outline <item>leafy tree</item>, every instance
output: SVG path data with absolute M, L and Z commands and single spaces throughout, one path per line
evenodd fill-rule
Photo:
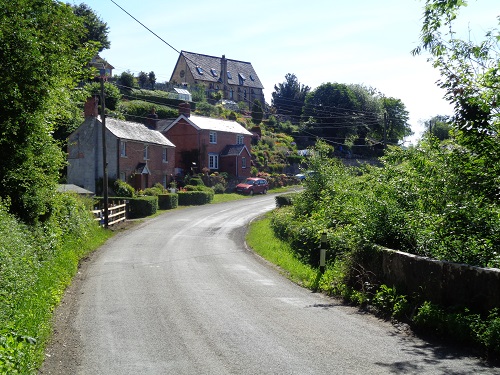
M 141 71 L 138 76 L 137 81 L 138 79 L 139 87 L 141 88 L 145 88 L 147 83 L 149 79 L 147 73 Z
M 344 144 L 347 138 L 357 134 L 357 117 L 362 113 L 358 111 L 360 104 L 355 93 L 348 85 L 336 83 L 326 83 L 321 85 L 307 95 L 303 112 L 303 117 L 310 120 L 306 125 L 306 131 L 311 134 L 324 138 L 330 142 L 336 144 Z
M 83 23 L 86 29 L 87 29 L 87 33 L 80 38 L 81 42 L 94 41 L 100 43 L 99 52 L 105 49 L 110 49 L 110 42 L 108 38 L 109 29 L 106 23 L 102 21 L 88 5 L 82 3 L 79 5 L 74 5 L 72 6 L 74 14 L 83 19 Z
M 499 30 L 492 30 L 487 32 L 483 41 L 477 43 L 470 40 L 459 40 L 454 29 L 454 21 L 457 17 L 461 6 L 467 5 L 466 1 L 454 1 L 426 0 L 421 37 L 421 44 L 412 53 L 418 54 L 425 50 L 430 53 L 433 65 L 440 71 L 442 78 L 437 84 L 446 91 L 445 98 L 454 105 L 453 125 L 456 130 L 456 141 L 476 159 L 476 164 L 484 166 L 476 171 L 476 177 L 473 182 L 477 186 L 483 186 L 485 196 L 496 201 L 500 195 L 499 181 L 500 169 L 500 76 L 498 72 L 500 63 L 498 43 L 500 36 Z
M 395 145 L 397 144 L 406 137 L 413 134 L 410 124 L 408 123 L 409 117 L 409 113 L 401 100 L 395 98 L 382 96 L 380 99 L 383 110 L 386 115 L 384 128 L 386 143 Z M 380 129 L 377 129 L 377 133 L 380 137 Z
M 120 86 L 121 91 L 125 93 L 129 93 L 131 89 L 136 88 L 138 88 L 138 84 L 136 76 L 128 70 L 123 72 L 122 72 L 120 76 L 119 75 L 118 83 L 121 87 Z
M 289 73 L 285 75 L 285 82 L 279 84 L 274 86 L 274 91 L 272 94 L 272 104 L 275 108 L 278 114 L 283 115 L 290 116 L 292 122 L 299 122 L 306 96 L 310 91 L 310 87 L 299 83 L 297 77 L 293 74 Z
M 452 129 L 452 125 L 450 121 L 449 116 L 445 116 L 437 115 L 426 121 L 425 122 L 425 126 L 427 129 L 425 134 L 429 135 L 430 134 L 435 137 L 442 141 L 450 138 L 450 133 Z
M 0 166 L 0 198 L 10 202 L 10 211 L 27 222 L 32 222 L 48 217 L 60 170 L 64 162 L 64 155 L 52 136 L 62 104 L 71 101 L 71 91 L 84 76 L 84 67 L 97 52 L 97 47 L 91 42 L 82 44 L 81 39 L 86 31 L 79 19 L 74 15 L 71 6 L 49 0 L 41 0 L 34 2 L 27 0 L 21 0 L 14 2 L 0 2 L 0 50 L 3 78 L 0 84 L 0 125 L 2 132 L 0 139 L 0 154 L 5 157 Z
M 148 75 L 148 80 L 151 86 L 151 89 L 154 90 L 155 88 L 156 81 L 156 77 L 154 71 L 151 71 Z
M 117 104 L 121 99 L 122 95 L 117 87 L 113 84 L 108 82 L 104 82 L 105 104 L 106 108 L 110 110 L 116 110 Z M 84 88 L 87 94 L 86 97 L 93 96 L 100 96 L 101 92 L 101 85 L 97 82 L 92 82 L 94 83 L 87 84 Z
M 253 124 L 259 124 L 262 122 L 263 116 L 263 108 L 261 102 L 257 99 L 255 99 L 253 103 L 251 115 Z

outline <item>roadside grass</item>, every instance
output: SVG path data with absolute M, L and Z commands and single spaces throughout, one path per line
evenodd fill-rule
M 261 218 L 252 222 L 246 237 L 247 244 L 258 254 L 270 262 L 278 266 L 284 275 L 294 282 L 309 289 L 318 290 L 320 286 L 328 284 L 325 278 L 326 274 L 322 275 L 319 271 L 301 262 L 294 254 L 288 243 L 282 241 L 276 238 L 270 226 L 271 217 L 272 213 L 268 213 Z

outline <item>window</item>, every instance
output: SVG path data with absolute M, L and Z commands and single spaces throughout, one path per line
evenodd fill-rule
M 127 156 L 126 151 L 126 143 L 125 141 L 121 141 L 120 144 L 120 155 L 121 157 L 125 157 Z
M 168 177 L 165 173 L 162 178 L 162 184 L 164 188 L 167 188 L 167 185 Z
M 232 79 L 232 75 L 231 72 L 228 71 L 227 73 L 228 79 Z
M 240 73 L 238 74 L 239 80 L 239 84 L 242 85 L 245 83 L 243 82 L 247 79 Z
M 165 146 L 162 150 L 162 159 L 163 163 L 168 163 L 168 150 Z
M 196 67 L 196 68 L 199 74 L 202 75 L 204 74 L 203 69 L 199 66 Z
M 234 99 L 234 91 L 231 87 L 231 89 L 229 93 L 229 99 L 232 100 Z
M 143 154 L 143 156 L 144 160 L 148 160 L 149 158 L 148 145 L 144 145 Z
M 126 182 L 126 173 L 124 172 L 120 172 L 120 180 L 124 182 Z
M 208 156 L 209 160 L 209 166 L 208 164 L 209 169 L 218 169 L 218 154 L 211 153 L 210 152 Z
M 236 144 L 243 144 L 244 142 L 244 136 L 242 135 L 237 135 L 236 140 Z
M 242 167 L 244 170 L 247 166 L 246 165 L 246 158 L 244 157 L 242 157 Z
M 251 73 L 249 76 L 252 81 L 255 81 L 255 79 Z
M 218 75 L 216 70 L 212 68 L 211 71 L 211 72 L 213 76 L 213 77 L 217 77 L 217 75 Z
M 217 144 L 217 133 L 215 131 L 211 131 L 209 134 L 209 142 L 212 144 Z

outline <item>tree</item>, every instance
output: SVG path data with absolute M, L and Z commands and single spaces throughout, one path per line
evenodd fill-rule
M 455 139 L 473 158 L 478 167 L 466 183 L 481 187 L 482 194 L 492 200 L 497 200 L 500 195 L 498 180 L 500 173 L 500 77 L 498 73 L 500 62 L 499 42 L 500 34 L 498 30 L 487 31 L 484 40 L 477 43 L 470 40 L 461 40 L 456 37 L 454 22 L 461 6 L 467 5 L 466 1 L 426 0 L 421 37 L 421 43 L 412 53 L 418 54 L 425 50 L 430 53 L 433 66 L 439 70 L 442 77 L 438 85 L 446 91 L 445 98 L 454 105 L 453 126 L 455 130 Z
M 123 93 L 128 93 L 132 90 L 131 89 L 139 87 L 138 84 L 137 79 L 129 70 L 122 72 L 118 80 L 118 84 L 121 86 L 120 89 Z
M 105 49 L 110 49 L 110 42 L 108 38 L 109 29 L 106 23 L 102 21 L 88 5 L 82 3 L 79 5 L 74 5 L 72 6 L 74 14 L 83 19 L 83 23 L 87 31 L 88 32 L 81 36 L 80 40 L 83 44 L 88 41 L 94 41 L 100 43 L 99 52 Z
M 338 144 L 345 144 L 346 138 L 357 135 L 357 119 L 362 113 L 358 111 L 359 105 L 358 99 L 353 91 L 348 85 L 335 83 L 326 83 L 321 85 L 311 92 L 306 96 L 303 114 L 304 119 L 308 121 L 306 124 L 306 130 L 309 134 L 324 138 L 331 143 Z
M 59 146 L 52 137 L 62 107 L 72 100 L 71 93 L 77 83 L 85 78 L 84 68 L 98 50 L 92 43 L 80 43 L 85 30 L 81 22 L 68 5 L 50 0 L 40 0 L 36 2 L 24 0 L 13 2 L 0 2 L 0 56 L 2 56 L 2 79 L 0 85 L 0 127 L 2 131 L 0 138 L 0 153 L 5 158 L 0 165 L 0 199 L 10 203 L 10 211 L 26 222 L 34 222 L 48 217 L 60 172 L 65 158 Z
M 154 71 L 151 71 L 148 75 L 148 79 L 151 86 L 151 89 L 154 90 L 155 88 L 156 81 L 156 77 Z
M 137 81 L 138 79 L 139 87 L 141 88 L 145 88 L 147 83 L 149 79 L 147 73 L 146 73 L 143 71 L 141 71 L 138 76 Z
M 263 108 L 261 102 L 257 99 L 255 99 L 253 103 L 251 114 L 252 120 L 253 123 L 257 125 L 261 123 L 263 118 Z
M 306 96 L 310 91 L 310 86 L 301 85 L 298 81 L 297 77 L 293 74 L 289 73 L 285 75 L 285 82 L 279 84 L 274 86 L 274 91 L 272 94 L 272 104 L 275 108 L 277 113 L 281 115 L 289 116 L 292 122 L 296 123 L 299 122 Z
M 409 113 L 401 100 L 395 98 L 382 96 L 380 99 L 383 110 L 386 114 L 384 127 L 385 139 L 386 143 L 396 145 L 406 137 L 413 134 L 410 124 L 408 123 L 409 117 Z M 380 129 L 378 129 L 378 134 L 380 137 Z
M 450 138 L 450 133 L 452 129 L 452 125 L 448 116 L 437 115 L 426 121 L 424 124 L 427 129 L 425 134 L 430 134 L 435 137 L 442 141 Z

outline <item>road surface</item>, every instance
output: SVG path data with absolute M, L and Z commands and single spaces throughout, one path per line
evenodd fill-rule
M 53 344 L 48 348 L 41 374 L 135 374 L 443 374 L 499 373 L 498 369 L 487 367 L 478 359 L 425 342 L 398 330 L 394 326 L 339 302 L 295 285 L 244 246 L 245 227 L 251 219 L 275 207 L 274 195 L 266 195 L 235 202 L 180 209 L 168 212 L 119 234 L 100 249 L 84 264 L 58 311 Z

